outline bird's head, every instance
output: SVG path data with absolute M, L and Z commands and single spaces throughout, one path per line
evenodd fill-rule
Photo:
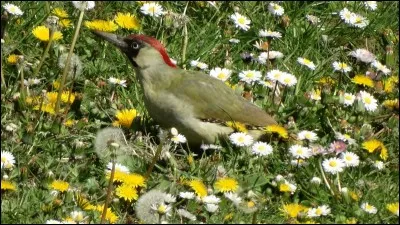
M 93 31 L 96 35 L 110 42 L 119 48 L 122 52 L 126 54 L 129 59 L 134 67 L 138 69 L 144 69 L 152 66 L 165 65 L 170 66 L 168 67 L 176 68 L 176 64 L 173 64 L 166 51 L 163 45 L 156 39 L 145 35 L 137 34 L 133 34 L 126 37 L 121 37 L 117 35 L 110 33 L 99 31 Z

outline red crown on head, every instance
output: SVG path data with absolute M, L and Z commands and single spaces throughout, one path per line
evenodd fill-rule
M 172 62 L 167 53 L 163 45 L 156 39 L 155 38 L 140 34 L 133 34 L 129 36 L 129 38 L 134 39 L 138 39 L 143 41 L 147 43 L 157 50 L 162 56 L 165 63 L 171 67 L 176 68 L 176 65 L 173 63 Z

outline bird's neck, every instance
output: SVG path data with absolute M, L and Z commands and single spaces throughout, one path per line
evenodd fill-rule
M 145 68 L 136 68 L 136 71 L 137 77 L 144 91 L 149 88 L 155 90 L 169 87 L 171 83 L 172 77 L 173 76 L 175 75 L 174 71 L 177 68 L 173 68 L 167 65 L 158 65 L 156 66 L 149 66 Z

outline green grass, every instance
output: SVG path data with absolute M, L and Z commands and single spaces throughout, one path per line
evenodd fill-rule
M 68 113 L 56 115 L 38 111 L 24 101 L 24 97 L 41 96 L 42 90 L 55 91 L 52 83 L 63 75 L 63 69 L 58 67 L 59 56 L 69 51 L 80 13 L 70 2 L 7 2 L 19 6 L 24 13 L 20 18 L 9 14 L 2 49 L 2 75 L 5 85 L 1 89 L 1 131 L 2 163 L 4 150 L 16 157 L 13 169 L 1 168 L 2 180 L 8 180 L 16 186 L 16 190 L 2 190 L 1 223 L 43 223 L 50 219 L 65 220 L 73 210 L 84 210 L 86 222 L 99 223 L 101 212 L 83 209 L 77 201 L 78 192 L 94 205 L 106 202 L 108 182 L 104 171 L 111 157 L 97 154 L 94 144 L 98 130 L 112 126 L 117 110 L 135 108 L 140 116 L 133 123 L 131 128 L 123 128 L 128 148 L 117 160 L 133 172 L 144 177 L 161 142 L 163 151 L 144 187 L 137 189 L 139 198 L 151 190 L 156 189 L 178 196 L 180 192 L 193 191 L 183 180 L 199 179 L 221 199 L 217 213 L 208 213 L 203 205 L 195 200 L 184 201 L 180 198 L 172 205 L 171 216 L 161 219 L 172 223 L 252 223 L 282 223 L 314 221 L 320 223 L 345 223 L 354 218 L 359 223 L 397 223 L 398 217 L 386 209 L 387 204 L 399 202 L 399 136 L 398 107 L 389 108 L 382 105 L 384 101 L 398 99 L 398 82 L 392 91 L 382 91 L 378 84 L 386 84 L 390 76 L 398 77 L 399 6 L 397 2 L 378 2 L 378 10 L 369 11 L 362 2 L 280 2 L 285 11 L 284 15 L 290 22 L 284 24 L 281 17 L 272 15 L 268 10 L 268 2 L 217 2 L 217 9 L 206 2 L 160 2 L 164 9 L 182 16 L 185 10 L 188 43 L 183 53 L 184 24 L 166 15 L 157 18 L 142 14 L 139 2 L 96 2 L 94 9 L 84 12 L 84 21 L 97 19 L 112 20 L 118 12 L 129 12 L 137 17 L 141 25 L 140 31 L 133 31 L 120 28 L 114 33 L 125 36 L 135 32 L 155 37 L 164 44 L 170 57 L 178 61 L 178 66 L 192 70 L 200 70 L 190 66 L 190 60 L 199 60 L 209 66 L 205 73 L 214 67 L 230 68 L 233 72 L 229 83 L 237 84 L 236 91 L 241 94 L 245 90 L 251 90 L 255 104 L 272 114 L 279 124 L 286 127 L 290 135 L 290 139 L 282 139 L 274 135 L 267 141 L 274 149 L 271 155 L 258 158 L 249 151 L 250 147 L 239 147 L 226 142 L 221 150 L 207 150 L 207 155 L 198 149 L 190 149 L 185 145 L 174 145 L 168 138 L 159 140 L 157 124 L 149 117 L 142 99 L 142 90 L 126 57 L 116 48 L 94 36 L 87 27 L 82 25 L 74 50 L 82 63 L 83 71 L 73 80 L 69 77 L 66 84 L 67 91 L 72 86 L 77 98 L 72 105 L 61 104 L 63 110 L 69 109 Z M 336 140 L 334 131 L 349 134 L 358 145 L 348 145 L 347 150 L 360 156 L 360 165 L 345 169 L 340 174 L 340 186 L 349 188 L 348 194 L 339 193 L 337 176 L 324 172 L 332 190 L 324 183 L 320 166 L 323 159 L 332 158 L 336 154 L 316 155 L 304 160 L 309 164 L 302 166 L 292 165 L 289 149 L 294 143 L 306 146 L 319 145 L 327 149 Z M 61 29 L 63 40 L 54 41 L 36 78 L 42 79 L 40 84 L 29 87 L 29 94 L 16 96 L 20 91 L 21 70 L 25 79 L 31 78 L 46 48 L 46 42 L 41 42 L 31 33 L 35 27 L 43 24 L 56 6 L 67 10 L 73 27 Z M 244 86 L 237 75 L 244 70 L 257 70 L 265 74 L 273 68 L 294 74 L 299 82 L 293 87 L 281 88 L 277 103 L 272 101 L 273 88 L 267 88 L 257 84 Z M 254 47 L 255 41 L 267 40 L 258 36 L 259 29 L 269 29 L 282 33 L 282 38 L 271 41 L 270 48 L 285 55 L 268 66 L 255 62 L 245 64 L 240 55 L 246 51 L 258 56 L 261 51 Z M 351 79 L 356 75 L 376 70 L 368 64 L 358 62 L 347 54 L 357 48 L 365 48 L 374 54 L 380 62 L 391 69 L 391 74 L 378 76 L 374 81 L 375 87 L 366 87 L 355 84 Z M 254 201 L 257 211 L 249 213 L 243 205 L 237 207 L 214 187 L 219 166 L 224 167 L 228 177 L 235 178 L 239 185 L 237 193 L 244 201 Z M 136 208 L 137 200 L 125 201 L 113 192 L 109 206 L 118 217 L 117 223 L 140 223 Z M 356 94 L 363 90 L 377 98 L 378 108 L 373 112 L 366 111 L 358 101 L 346 108 L 341 102 L 340 92 Z M 288 203 L 298 203 L 308 208 L 329 205 L 331 214 L 309 219 L 304 211 L 292 219 L 280 210 Z M 370 24 L 363 29 L 352 27 L 342 21 L 337 13 L 345 7 L 367 18 Z M 362 148 L 364 142 L 371 139 L 380 140 L 388 150 L 388 160 L 381 160 L 378 149 L 371 153 Z M 230 17 L 236 10 L 251 20 L 250 28 L 247 32 L 236 28 Z M 292 138 L 302 130 L 314 131 L 319 139 L 313 144 Z M 53 195 L 50 185 L 55 179 L 69 182 L 70 191 Z M 279 174 L 298 188 L 293 193 L 280 191 L 276 178 Z M 344 75 L 333 71 L 333 61 L 347 62 L 354 69 Z M 175 210 L 184 208 L 198 217 L 196 221 L 182 220 Z M 316 71 L 312 71 L 296 62 L 298 57 L 305 57 L 317 65 Z M 127 88 L 111 86 L 107 81 L 110 76 L 127 80 Z M 10 54 L 24 55 L 25 66 L 7 63 Z M 369 214 L 360 208 L 365 201 L 377 208 L 377 214 Z M 312 90 L 321 89 L 321 100 L 315 101 L 306 97 Z M 321 21 L 318 26 L 310 24 L 305 17 L 310 14 L 318 16 Z M 337 82 L 332 85 L 321 85 L 317 81 L 329 77 Z M 384 169 L 378 170 L 373 165 L 376 160 L 384 161 Z M 321 178 L 322 182 L 319 186 L 310 182 L 312 176 Z M 68 128 L 63 123 L 72 118 L 76 123 Z M 6 129 L 11 123 L 18 126 L 13 132 Z M 240 39 L 240 43 L 234 45 L 228 41 L 232 38 Z M 387 48 L 393 49 L 393 54 L 388 53 Z M 83 146 L 77 146 L 76 141 L 82 142 Z M 225 219 L 231 212 L 233 217 Z M 2 15 L 6 12 L 2 6 Z

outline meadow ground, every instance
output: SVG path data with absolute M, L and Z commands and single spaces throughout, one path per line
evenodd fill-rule
M 399 2 L 201 2 L 2 2 L 1 55 L 1 223 L 8 223 L 331 223 L 397 223 L 399 214 L 399 95 L 398 82 Z M 92 34 L 93 28 L 122 35 L 137 33 L 155 37 L 165 45 L 169 55 L 179 67 L 189 70 L 199 70 L 224 82 L 247 99 L 274 116 L 279 125 L 260 128 L 269 136 L 266 142 L 258 142 L 249 138 L 245 125 L 233 122 L 226 124 L 236 129 L 224 142 L 204 146 L 200 149 L 189 149 L 179 130 L 162 129 L 149 117 L 142 100 L 142 91 L 129 62 L 118 49 Z

